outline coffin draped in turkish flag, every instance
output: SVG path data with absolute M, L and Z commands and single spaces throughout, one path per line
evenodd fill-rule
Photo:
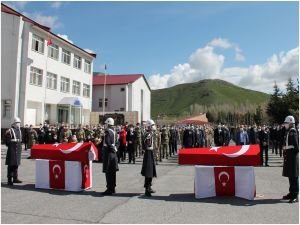
M 37 144 L 32 146 L 31 153 L 31 158 L 34 159 L 45 159 L 60 160 L 77 161 L 86 162 L 90 160 L 98 160 L 98 153 L 97 148 L 93 145 L 95 144 L 91 143 L 85 142 L 87 143 L 73 143 L 51 144 Z
M 261 165 L 260 154 L 260 149 L 259 145 L 243 145 L 241 146 L 225 146 L 206 148 L 194 148 L 180 149 L 179 152 L 178 163 L 181 165 L 212 165 L 235 166 L 256 166 Z

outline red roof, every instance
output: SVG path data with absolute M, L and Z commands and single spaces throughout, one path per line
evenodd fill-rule
M 48 33 L 65 42 L 85 52 L 91 56 L 95 58 L 96 58 L 96 55 L 97 54 L 88 52 L 81 48 L 69 42 L 62 38 L 51 32 L 49 27 L 45 26 L 42 25 L 36 22 L 22 14 L 18 12 L 13 9 L 2 3 L 1 4 L 1 11 L 3 12 L 17 16 L 22 16 L 23 20 L 39 27 L 44 30 Z
M 114 85 L 127 84 L 135 82 L 138 78 L 145 76 L 142 74 L 132 74 L 130 75 L 106 75 L 106 85 Z M 93 78 L 93 86 L 102 85 L 104 85 L 105 80 L 105 76 L 103 75 L 94 75 Z

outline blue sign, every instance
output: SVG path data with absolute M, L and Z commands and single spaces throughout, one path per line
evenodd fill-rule
M 74 105 L 77 106 L 81 106 L 81 103 L 79 99 L 78 99 L 74 101 Z

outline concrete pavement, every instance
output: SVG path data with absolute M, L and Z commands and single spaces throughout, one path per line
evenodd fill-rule
M 219 197 L 203 199 L 194 199 L 194 166 L 177 166 L 177 157 L 164 161 L 157 166 L 158 177 L 153 181 L 153 187 L 157 192 L 150 198 L 144 196 L 144 177 L 140 176 L 141 164 L 141 159 L 138 159 L 136 164 L 120 163 L 120 170 L 117 174 L 117 194 L 110 196 L 103 196 L 99 194 L 105 190 L 105 177 L 102 172 L 102 163 L 93 163 L 93 185 L 92 189 L 80 193 L 53 190 L 35 189 L 35 160 L 26 159 L 26 152 L 22 152 L 22 164 L 19 170 L 19 176 L 23 183 L 17 184 L 12 187 L 7 186 L 5 159 L 6 147 L 2 145 L 1 158 L 1 223 L 112 223 L 173 223 L 177 224 L 186 223 L 278 223 L 299 223 L 299 203 L 290 204 L 280 198 L 288 192 L 288 179 L 281 176 L 282 170 L 282 158 L 270 153 L 270 167 L 255 167 L 257 196 L 254 201 L 250 201 L 234 197 Z

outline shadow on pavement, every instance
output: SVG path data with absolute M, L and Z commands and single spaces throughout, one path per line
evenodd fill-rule
M 190 202 L 204 203 L 225 204 L 239 206 L 251 206 L 261 204 L 270 204 L 283 203 L 285 202 L 281 199 L 254 199 L 253 201 L 240 198 L 236 197 L 214 197 L 210 198 L 196 199 L 194 194 L 192 193 L 186 193 L 182 194 L 171 194 L 168 196 L 158 196 L 152 195 L 152 197 L 142 196 L 138 197 L 141 199 L 157 200 L 166 201 Z
M 5 183 L 2 182 L 1 185 L 2 188 L 6 188 L 19 190 L 28 191 L 38 192 L 61 196 L 70 195 L 88 195 L 96 197 L 104 197 L 106 196 L 102 195 L 102 191 L 100 192 L 91 191 L 89 190 L 76 192 L 63 190 L 49 189 L 45 189 L 35 188 L 35 185 L 33 184 L 16 185 L 10 186 Z M 141 193 L 116 193 L 108 197 L 133 197 L 141 195 Z

